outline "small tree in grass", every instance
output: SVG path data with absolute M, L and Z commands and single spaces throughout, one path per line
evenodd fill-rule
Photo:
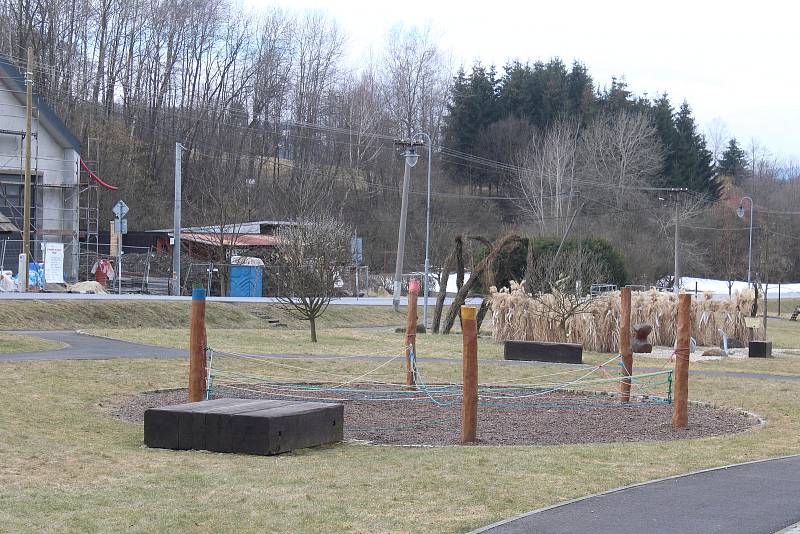
M 339 220 L 326 216 L 313 216 L 299 220 L 297 225 L 289 226 L 280 230 L 277 235 L 276 258 L 279 263 L 274 276 L 280 291 L 279 300 L 283 309 L 298 319 L 309 321 L 312 342 L 317 342 L 316 327 L 316 319 L 324 313 L 337 291 L 336 284 L 341 270 L 351 262 L 350 251 L 351 228 Z

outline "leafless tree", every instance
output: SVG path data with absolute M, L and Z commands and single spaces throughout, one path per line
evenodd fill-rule
M 537 257 L 533 265 L 534 273 L 526 273 L 526 283 L 533 281 L 533 287 L 526 288 L 536 300 L 539 306 L 531 308 L 532 313 L 539 313 L 557 322 L 566 339 L 570 339 L 567 324 L 571 318 L 590 309 L 594 299 L 588 290 L 592 284 L 605 282 L 607 274 L 606 267 L 597 255 L 584 250 L 579 246 L 557 253 L 547 253 Z
M 434 139 L 438 136 L 446 103 L 446 92 L 449 85 L 449 73 L 445 67 L 444 57 L 432 38 L 430 29 L 395 27 L 390 34 L 384 60 L 385 67 L 382 72 L 385 104 L 394 126 L 394 131 L 402 137 L 411 138 L 415 132 L 426 132 Z
M 276 253 L 280 266 L 275 272 L 276 281 L 280 289 L 279 299 L 284 310 L 299 319 L 309 321 L 311 341 L 317 343 L 316 321 L 326 310 L 332 299 L 336 294 L 336 285 L 341 269 L 350 263 L 350 240 L 353 232 L 349 226 L 336 219 L 326 216 L 318 216 L 297 221 L 296 225 L 286 227 L 277 233 L 278 241 Z
M 580 127 L 576 120 L 563 119 L 556 122 L 544 131 L 535 131 L 528 146 L 518 157 L 518 178 L 522 200 L 519 203 L 519 207 L 538 228 L 541 234 L 552 236 L 561 235 L 569 221 L 574 216 L 579 205 L 578 196 L 580 185 L 578 179 Z

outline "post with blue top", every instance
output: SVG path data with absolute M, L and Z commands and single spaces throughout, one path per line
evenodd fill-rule
M 205 317 L 206 290 L 201 288 L 193 288 L 192 293 L 189 352 L 189 367 L 188 402 L 195 402 L 203 400 L 206 394 L 207 382 L 207 373 L 205 349 L 206 342 Z

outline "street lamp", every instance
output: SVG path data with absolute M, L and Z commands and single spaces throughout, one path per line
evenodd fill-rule
M 753 214 L 753 200 L 748 196 L 740 198 L 740 203 L 737 209 L 737 214 L 739 218 L 743 218 L 745 213 L 743 203 L 744 199 L 749 201 L 750 212 L 749 235 L 748 267 L 748 273 L 747 280 L 749 288 L 751 281 L 751 269 L 752 247 Z
M 432 144 L 430 136 L 425 133 L 419 133 L 416 135 L 426 139 L 428 149 L 427 172 L 427 197 L 426 220 L 425 260 L 424 261 L 424 288 L 423 323 L 426 329 L 428 328 L 428 308 L 429 286 L 429 271 L 430 267 L 429 262 L 430 226 L 431 198 L 431 158 Z M 441 287 L 438 289 L 441 291 Z
M 398 312 L 401 294 L 402 276 L 402 268 L 404 260 L 405 237 L 406 229 L 408 202 L 410 183 L 410 169 L 415 166 L 419 158 L 414 147 L 413 143 L 406 143 L 407 150 L 402 154 L 405 160 L 400 221 L 398 235 L 398 243 L 393 293 L 393 309 Z

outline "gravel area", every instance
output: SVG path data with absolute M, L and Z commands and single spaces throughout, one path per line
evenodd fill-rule
M 626 405 L 608 396 L 560 393 L 537 399 L 536 404 L 524 406 L 480 406 L 478 414 L 478 445 L 545 445 L 687 439 L 721 435 L 744 431 L 760 423 L 756 418 L 738 410 L 695 405 L 689 405 L 689 428 L 676 430 L 671 427 L 672 405 L 639 400 Z M 367 441 L 374 444 L 432 446 L 454 445 L 459 443 L 460 404 L 442 407 L 431 402 L 402 400 L 371 401 L 345 400 L 345 439 Z M 145 409 L 186 402 L 186 390 L 144 392 L 139 395 L 116 399 L 111 404 L 112 415 L 131 422 L 142 423 Z M 268 394 L 244 394 L 238 391 L 216 388 L 221 397 L 287 398 Z M 308 396 L 324 396 L 324 393 L 308 392 Z

